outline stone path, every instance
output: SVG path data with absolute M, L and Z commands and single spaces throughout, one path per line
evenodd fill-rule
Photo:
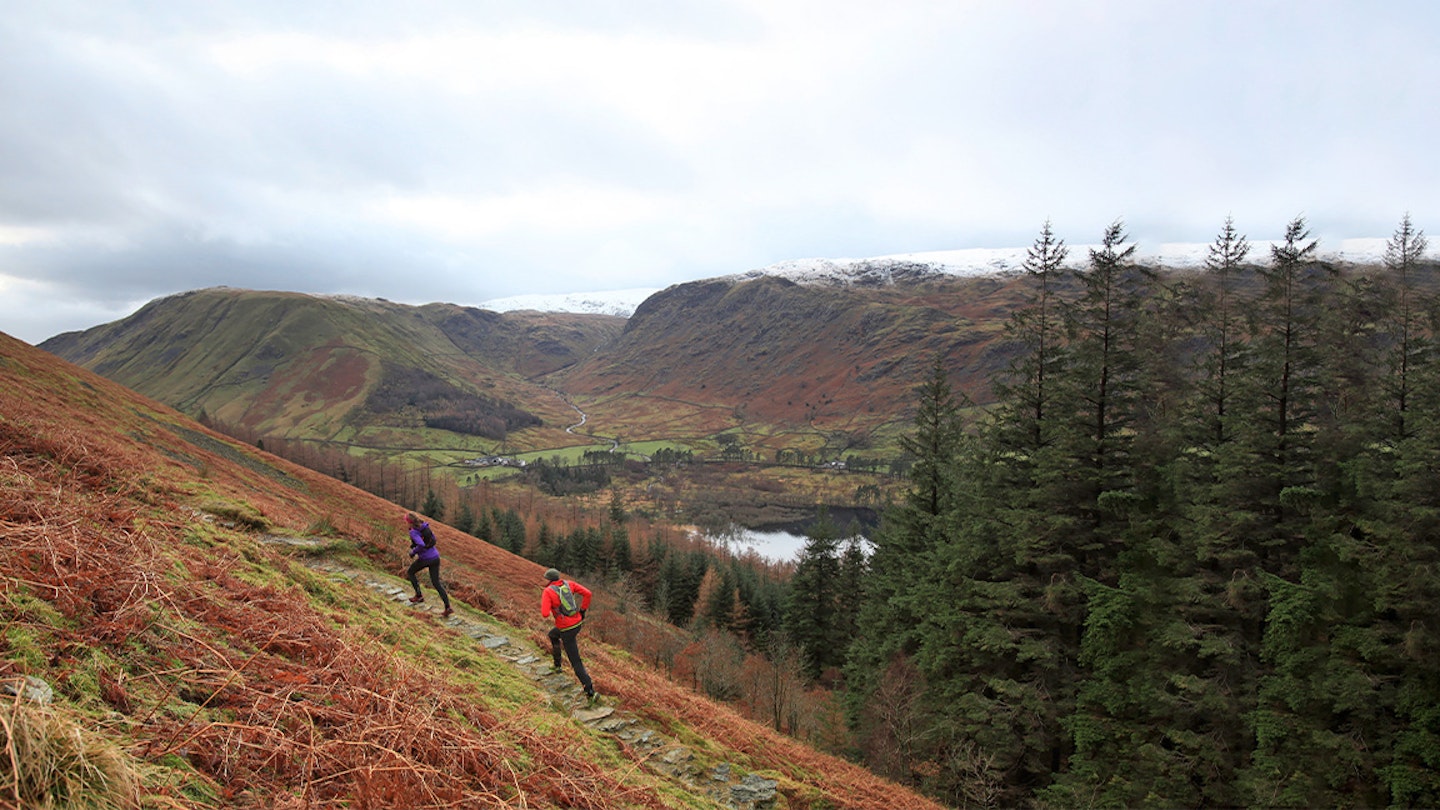
M 456 610 L 449 618 L 440 618 L 440 602 L 408 603 L 413 590 L 403 579 L 353 567 L 326 556 L 305 556 L 304 564 L 333 578 L 363 585 L 392 599 L 404 609 L 432 614 L 436 620 L 463 633 L 480 645 L 519 669 L 551 695 L 552 702 L 575 720 L 616 739 L 635 752 L 649 770 L 682 786 L 686 791 L 714 800 L 719 806 L 741 810 L 766 810 L 774 806 L 778 782 L 752 774 L 738 776 L 728 762 L 704 768 L 689 748 L 648 727 L 644 719 L 607 703 L 615 699 L 602 696 L 600 704 L 590 708 L 582 689 L 568 668 L 552 675 L 549 652 L 526 642 L 517 643 L 495 631 L 499 621 L 485 622 L 465 618 L 472 609 L 451 597 Z M 326 542 L 323 538 L 304 538 L 264 535 L 262 541 L 314 549 Z

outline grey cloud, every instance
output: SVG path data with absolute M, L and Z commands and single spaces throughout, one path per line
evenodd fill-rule
M 1209 241 L 1227 214 L 1254 239 L 1272 238 L 1299 212 L 1325 237 L 1385 236 L 1407 209 L 1421 228 L 1440 227 L 1440 163 L 1428 157 L 1439 108 L 1440 54 L 1430 47 L 1440 8 L 1422 0 L 1362 4 L 1337 0 L 1289 0 L 1241 5 L 1156 4 L 1147 0 L 1025 0 L 993 4 L 865 3 L 805 4 L 653 0 L 637 4 L 447 0 L 206 3 L 49 0 L 15 4 L 0 19 L 0 293 L 0 329 L 38 342 L 59 319 L 32 315 L 47 306 L 78 320 L 155 296 L 216 283 L 471 303 L 502 295 L 655 286 L 797 258 L 1027 245 L 1047 217 L 1068 242 L 1092 243 L 1110 221 L 1123 216 L 1138 241 Z M 641 78 L 662 78 L 649 99 L 584 80 L 604 65 L 572 64 L 539 78 L 505 72 L 520 67 L 486 61 L 487 80 L 459 85 L 375 67 L 354 71 L 297 54 L 253 72 L 216 62 L 211 46 L 247 36 L 302 35 L 369 48 L 445 31 L 582 34 L 605 43 L 597 58 L 624 58 L 627 45 L 666 38 L 677 48 L 717 48 L 716 63 L 643 65 Z M 571 223 L 562 211 L 523 211 L 512 225 L 458 233 L 376 213 L 388 199 L 452 199 L 493 214 L 492 200 L 535 191 L 545 202 L 571 188 L 596 197 Z M 637 214 L 585 221 L 612 194 Z M 676 134 L 662 125 L 674 102 L 693 103 Z M 731 67 L 753 85 L 727 85 L 718 66 Z

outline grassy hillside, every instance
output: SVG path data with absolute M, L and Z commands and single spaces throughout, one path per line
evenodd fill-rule
M 617 341 L 555 377 L 557 387 L 567 392 L 590 416 L 589 428 L 598 434 L 627 437 L 704 436 L 732 429 L 770 456 L 777 449 L 856 451 L 892 448 L 898 426 L 908 425 L 914 390 L 938 359 L 948 365 L 957 388 L 981 402 L 989 401 L 986 378 L 1005 361 L 999 339 L 1015 299 L 1012 279 L 942 277 L 878 287 L 803 286 L 778 277 L 738 280 L 721 279 L 678 285 L 649 298 L 636 312 Z
M 210 432 L 185 416 L 91 373 L 0 334 L 0 600 L 0 684 L 8 696 L 0 706 L 0 802 L 37 807 L 588 807 L 708 807 L 753 800 L 739 788 L 773 786 L 773 807 L 934 807 L 928 802 L 841 760 L 819 754 L 672 684 L 621 650 L 585 637 L 581 644 L 605 701 L 600 718 L 573 705 L 573 688 L 535 674 L 525 660 L 542 652 L 544 624 L 536 610 L 541 568 L 443 525 L 436 525 L 459 615 L 447 621 L 394 600 L 404 559 L 399 507 Z M 602 592 L 590 619 L 596 622 L 641 622 Z M 637 623 L 635 634 L 664 631 Z
M 1005 359 L 999 339 L 1015 299 L 1012 279 L 932 277 L 883 286 L 808 286 L 773 277 L 745 280 L 719 279 L 677 285 L 648 299 L 628 321 L 607 316 L 489 312 L 440 304 L 411 307 L 379 300 L 339 299 L 288 293 L 208 289 L 157 300 L 123 321 L 51 339 L 41 347 L 177 408 L 264 436 L 324 441 L 360 452 L 432 449 L 431 462 L 455 461 L 456 455 L 547 450 L 588 444 L 586 437 L 565 431 L 584 413 L 596 445 L 669 440 L 705 452 L 727 431 L 767 459 L 779 451 L 895 454 L 895 437 L 908 423 L 914 388 L 939 358 L 952 369 L 956 387 L 983 403 L 990 398 L 985 381 Z
M 526 428 L 539 440 L 563 442 L 564 428 L 574 422 L 574 411 L 555 394 L 531 381 L 588 355 L 619 332 L 624 319 L 609 316 L 490 312 L 442 303 L 416 307 L 379 300 L 214 288 L 158 299 L 124 320 L 45 341 L 45 349 L 185 412 L 270 435 L 344 442 L 356 446 L 406 447 L 429 444 L 425 430 L 445 426 L 447 444 L 478 452 L 491 446 L 509 429 Z

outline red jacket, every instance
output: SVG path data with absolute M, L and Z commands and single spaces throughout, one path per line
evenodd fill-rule
M 564 630 L 580 624 L 583 620 L 583 616 L 579 614 L 567 616 L 560 612 L 560 598 L 555 586 L 568 581 L 564 580 L 559 580 L 549 584 L 542 590 L 541 613 L 543 617 L 553 617 L 555 625 L 558 629 Z M 569 586 L 572 592 L 581 598 L 581 611 L 588 610 L 591 602 L 592 592 L 584 586 L 574 581 L 569 581 Z

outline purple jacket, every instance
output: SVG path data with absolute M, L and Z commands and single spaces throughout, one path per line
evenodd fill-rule
M 440 555 L 435 545 L 435 539 L 428 522 L 422 522 L 418 526 L 410 528 L 409 534 L 412 545 L 409 552 L 410 556 L 426 562 L 438 560 Z

